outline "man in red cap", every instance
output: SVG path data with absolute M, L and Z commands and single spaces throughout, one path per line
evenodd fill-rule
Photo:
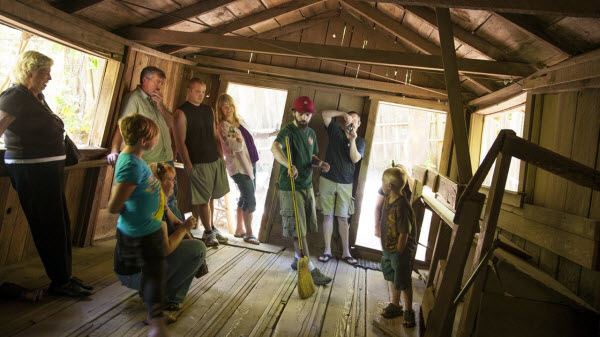
M 309 269 L 316 285 L 325 285 L 331 282 L 331 278 L 324 275 L 311 263 L 306 238 L 307 230 L 311 232 L 317 232 L 316 208 L 312 182 L 312 168 L 317 167 L 326 173 L 329 169 L 329 164 L 321 160 L 316 156 L 318 149 L 316 135 L 313 129 L 309 128 L 308 124 L 314 113 L 313 103 L 309 97 L 302 96 L 297 98 L 291 111 L 294 118 L 293 122 L 282 128 L 278 134 L 272 146 L 272 152 L 276 160 L 281 164 L 279 182 L 280 212 L 282 216 L 283 233 L 284 237 L 293 238 L 296 256 L 292 265 L 292 269 L 297 269 L 297 262 L 300 255 L 293 203 L 293 197 L 291 189 L 290 174 L 295 179 L 296 200 L 298 211 L 298 225 L 302 242 L 304 255 L 309 258 Z M 286 136 L 289 140 L 292 166 L 288 167 L 286 144 Z

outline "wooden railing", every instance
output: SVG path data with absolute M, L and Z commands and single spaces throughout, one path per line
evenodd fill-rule
M 452 241 L 444 272 L 437 290 L 433 308 L 427 320 L 426 337 L 435 336 L 451 336 L 455 316 L 456 308 L 453 304 L 460 291 L 461 282 L 475 233 L 479 229 L 480 233 L 473 260 L 473 271 L 492 246 L 499 216 L 511 159 L 514 157 L 578 184 L 596 190 L 600 190 L 600 172 L 518 137 L 512 130 L 502 130 L 474 175 L 462 192 L 460 186 L 456 189 L 460 195 L 453 223 Z M 471 334 L 484 284 L 484 277 L 475 277 L 470 290 L 465 299 L 458 334 L 467 336 Z M 480 217 L 485 201 L 485 195 L 478 192 L 483 182 L 495 161 L 496 163 L 483 219 L 480 227 Z

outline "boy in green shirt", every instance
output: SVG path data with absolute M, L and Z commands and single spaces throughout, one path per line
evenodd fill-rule
M 329 164 L 320 160 L 316 155 L 319 151 L 315 131 L 307 126 L 314 113 L 313 103 L 309 97 L 301 96 L 296 99 L 292 111 L 295 120 L 281 129 L 274 142 L 271 150 L 276 160 L 281 164 L 279 180 L 279 193 L 284 237 L 293 238 L 296 255 L 292 268 L 297 269 L 297 260 L 300 255 L 293 205 L 293 196 L 291 191 L 290 172 L 295 181 L 296 198 L 298 210 L 298 224 L 304 253 L 309 259 L 309 269 L 316 285 L 325 285 L 330 283 L 332 279 L 322 274 L 318 268 L 314 267 L 310 259 L 306 238 L 307 228 L 311 232 L 317 232 L 315 201 L 312 185 L 312 167 L 319 167 L 326 173 L 329 169 Z M 292 166 L 288 167 L 286 144 L 286 136 L 289 140 Z

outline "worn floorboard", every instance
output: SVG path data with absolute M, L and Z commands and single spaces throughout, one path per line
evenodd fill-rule
M 259 250 L 231 245 L 226 245 L 207 250 L 208 275 L 193 281 L 181 311 L 173 313 L 179 320 L 168 327 L 171 336 L 360 336 L 383 336 L 382 330 L 392 329 L 391 333 L 400 336 L 417 336 L 423 331 L 403 328 L 400 321 L 381 320 L 378 310 L 390 300 L 389 288 L 380 272 L 352 267 L 345 263 L 334 259 L 327 263 L 315 262 L 316 266 L 334 280 L 329 286 L 321 287 L 310 298 L 303 300 L 298 297 L 296 272 L 290 269 L 294 256 L 293 252 L 275 247 Z M 122 286 L 112 271 L 114 239 L 94 243 L 93 247 L 74 249 L 73 268 L 75 274 L 95 286 L 94 293 L 88 300 L 75 300 L 45 296 L 41 302 L 36 304 L 14 301 L 0 302 L 0 336 L 116 336 L 146 336 L 148 329 L 142 322 L 146 315 L 145 307 L 136 292 Z M 0 269 L 0 278 L 31 287 L 46 287 L 49 283 L 39 258 L 36 258 Z M 415 292 L 415 309 L 418 309 L 422 281 L 413 276 Z

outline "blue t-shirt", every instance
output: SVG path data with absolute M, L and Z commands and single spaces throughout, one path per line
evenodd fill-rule
M 164 195 L 161 188 L 159 180 L 155 178 L 147 164 L 142 160 L 128 153 L 121 153 L 118 158 L 115 170 L 115 179 L 116 183 L 125 182 L 133 183 L 137 185 L 135 189 L 125 203 L 125 207 L 121 213 L 117 223 L 117 228 L 127 235 L 134 238 L 144 236 L 152 233 L 161 228 L 161 221 L 164 211 Z

